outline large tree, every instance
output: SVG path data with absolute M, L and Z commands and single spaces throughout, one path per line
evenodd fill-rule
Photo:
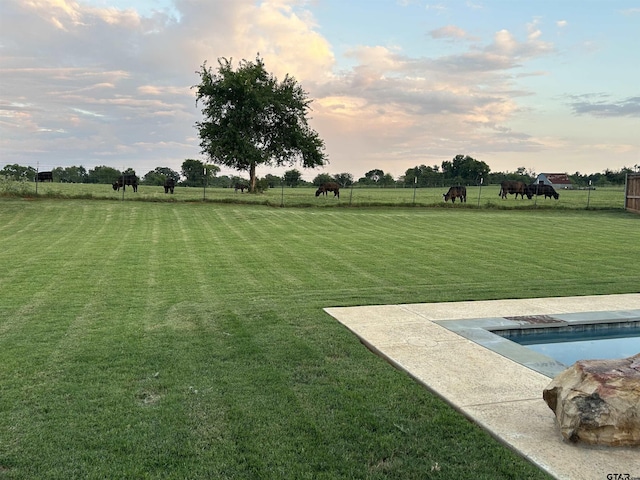
M 352 173 L 345 173 L 347 172 L 343 173 L 335 174 L 334 177 L 335 181 L 341 185 L 344 188 L 351 186 L 354 182 Z
M 28 180 L 33 181 L 35 178 L 37 170 L 32 167 L 28 166 L 23 166 L 16 164 L 6 165 L 0 171 L 0 175 L 4 176 L 10 179 L 19 181 L 20 180 Z
M 365 177 L 368 181 L 368 183 L 373 184 L 377 184 L 379 181 L 384 175 L 384 174 L 383 170 L 379 169 L 374 169 L 365 173 Z
M 149 185 L 154 185 L 159 186 L 164 185 L 165 181 L 170 178 L 177 184 L 180 180 L 180 173 L 177 172 L 168 167 L 156 167 L 154 170 L 147 172 L 143 178 L 142 183 Z
M 404 182 L 405 186 L 431 187 L 435 186 L 439 186 L 443 183 L 442 179 L 443 177 L 438 165 L 428 166 L 422 165 L 407 169 L 404 176 Z
M 198 73 L 202 82 L 196 86 L 196 104 L 201 101 L 204 120 L 196 123 L 201 141 L 202 152 L 214 163 L 249 172 L 251 191 L 255 191 L 256 177 L 256 166 L 261 165 L 278 166 L 293 165 L 300 160 L 304 168 L 311 168 L 324 165 L 327 161 L 324 151 L 324 142 L 314 130 L 309 127 L 307 119 L 311 101 L 307 98 L 307 94 L 293 77 L 287 75 L 282 82 L 266 71 L 263 60 L 258 56 L 254 62 L 242 60 L 235 71 L 231 60 L 224 58 L 218 59 L 218 70 L 216 74 L 204 63 Z
M 284 176 L 284 182 L 286 186 L 293 187 L 297 187 L 300 182 L 302 178 L 301 172 L 296 169 L 285 171 Z
M 320 186 L 326 183 L 333 182 L 335 182 L 335 178 L 330 175 L 330 174 L 326 173 L 322 173 L 320 174 L 319 174 L 314 178 L 312 182 L 314 186 Z
M 87 179 L 87 183 L 91 183 L 110 184 L 117 180 L 122 173 L 117 169 L 107 166 L 97 166 L 88 171 Z
M 185 181 L 182 183 L 186 186 L 194 186 L 198 187 L 213 183 L 212 180 L 221 169 L 215 165 L 207 165 L 200 160 L 186 159 L 181 166 L 181 175 L 185 177 Z
M 458 154 L 450 161 L 442 161 L 442 170 L 444 178 L 452 182 L 462 184 L 478 184 L 481 178 L 486 178 L 490 172 L 490 168 L 485 162 L 477 160 L 467 155 L 462 155 Z
M 88 174 L 87 170 L 82 166 L 73 166 L 69 167 L 57 167 L 52 170 L 54 180 L 65 183 L 83 183 L 87 180 Z

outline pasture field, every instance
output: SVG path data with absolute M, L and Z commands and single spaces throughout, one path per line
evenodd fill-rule
M 620 210 L 385 208 L 291 208 L 200 202 L 143 202 L 30 197 L 0 199 L 0 479 L 117 478 L 308 478 L 416 479 L 435 478 L 515 479 L 548 477 L 414 381 L 366 349 L 357 338 L 322 311 L 322 307 L 639 292 L 640 278 L 640 217 Z
M 329 206 L 452 206 L 451 202 L 444 204 L 442 196 L 449 187 L 411 188 L 376 188 L 358 187 L 341 189 L 340 198 L 334 198 L 333 193 L 326 196 L 314 197 L 316 188 L 306 187 L 275 187 L 261 194 L 252 194 L 237 192 L 230 188 L 216 188 L 176 187 L 174 195 L 165 194 L 163 187 L 140 185 L 137 193 L 128 187 L 125 192 L 113 190 L 110 184 L 71 184 L 44 182 L 37 185 L 37 195 L 42 197 L 161 201 L 200 201 L 204 200 L 215 203 L 239 203 L 294 207 Z M 624 187 L 604 187 L 593 190 L 561 190 L 559 200 L 535 196 L 532 200 L 517 198 L 513 194 L 504 200 L 499 197 L 499 184 L 480 187 L 474 186 L 467 187 L 467 208 L 481 207 L 498 208 L 538 208 L 571 209 L 575 208 L 606 209 L 624 208 Z M 32 182 L 28 183 L 6 182 L 0 184 L 0 196 L 4 193 L 36 196 L 36 184 Z

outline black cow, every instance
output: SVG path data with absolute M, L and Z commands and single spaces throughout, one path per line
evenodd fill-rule
M 53 180 L 52 172 L 51 171 L 48 171 L 44 172 L 39 172 L 37 173 L 36 182 L 42 182 L 47 181 L 52 182 Z
M 499 194 L 502 198 L 502 199 L 506 199 L 508 194 L 515 194 L 516 200 L 519 194 L 523 200 L 525 193 L 530 200 L 532 196 L 531 194 L 530 196 L 527 186 L 524 182 L 518 181 L 503 181 L 501 184 L 501 188 Z
M 443 198 L 446 203 L 450 198 L 453 204 L 456 198 L 460 198 L 460 201 L 466 203 L 466 186 L 454 186 L 450 187 L 447 193 L 443 194 Z
M 535 183 L 527 186 L 527 195 L 530 199 L 534 195 L 544 195 L 544 198 L 553 198 L 557 200 L 559 199 L 559 195 L 551 185 L 541 183 L 535 184 Z
M 248 191 L 249 191 L 249 185 L 242 183 L 236 183 L 234 186 L 234 190 L 237 194 L 237 192 L 239 189 L 243 194 L 245 189 Z
M 169 191 L 172 195 L 174 193 L 175 183 L 175 179 L 171 177 L 167 177 L 169 178 L 166 178 L 164 184 L 164 188 L 165 194 L 169 193 Z
M 138 181 L 137 177 L 133 174 L 124 174 L 119 177 L 112 185 L 113 189 L 117 191 L 122 187 L 125 192 L 127 184 L 133 187 L 134 192 L 137 192 L 138 186 Z
M 339 192 L 340 187 L 338 183 L 333 182 L 329 182 L 320 186 L 316 192 L 315 195 L 317 198 L 320 194 L 327 195 L 329 191 L 334 193 L 334 197 L 340 197 Z

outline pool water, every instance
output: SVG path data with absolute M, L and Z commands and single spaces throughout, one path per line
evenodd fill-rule
M 632 322 L 630 323 L 609 325 L 605 324 L 556 328 L 506 330 L 495 332 L 501 336 L 537 352 L 552 358 L 567 366 L 572 366 L 577 360 L 598 359 L 617 359 L 626 358 L 640 353 L 640 322 Z

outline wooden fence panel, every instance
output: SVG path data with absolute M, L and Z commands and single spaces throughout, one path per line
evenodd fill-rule
M 640 173 L 628 173 L 626 180 L 625 205 L 626 209 L 640 214 Z

